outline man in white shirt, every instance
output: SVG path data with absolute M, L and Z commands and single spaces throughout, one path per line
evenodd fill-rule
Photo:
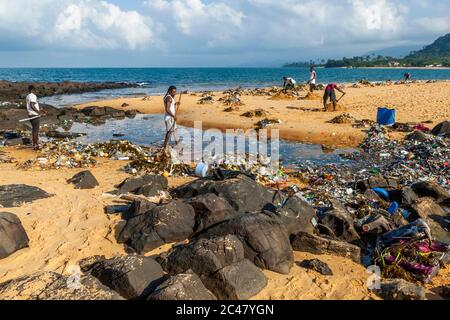
M 40 122 L 40 118 L 42 115 L 37 98 L 34 92 L 35 91 L 35 87 L 31 85 L 29 88 L 29 93 L 26 98 L 26 106 L 28 114 L 32 127 L 32 142 L 34 150 L 39 148 L 39 138 Z
M 283 87 L 284 89 L 289 90 L 295 89 L 296 82 L 293 78 L 289 77 L 283 77 L 284 82 Z
M 310 86 L 310 92 L 312 93 L 316 88 L 317 73 L 316 72 L 314 67 L 312 65 L 310 68 L 310 78 L 309 82 Z

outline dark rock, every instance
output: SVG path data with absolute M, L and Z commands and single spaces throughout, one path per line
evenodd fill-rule
M 285 204 L 277 213 L 283 223 L 288 231 L 289 235 L 297 234 L 299 232 L 305 232 L 313 234 L 315 230 L 312 220 L 316 217 L 316 213 L 315 209 L 306 202 L 302 200 L 298 197 L 294 196 L 289 198 Z
M 351 242 L 359 239 L 359 235 L 354 228 L 354 222 L 353 218 L 346 208 L 340 204 L 338 200 L 334 199 L 331 199 L 332 206 L 332 210 L 325 212 L 323 216 L 320 219 L 320 224 L 322 227 L 322 234 L 325 230 L 327 235 L 332 236 L 348 242 Z
M 227 200 L 232 207 L 237 211 L 242 213 L 247 212 L 260 212 L 265 205 L 272 202 L 273 198 L 274 192 L 264 187 L 245 175 L 239 175 L 238 177 L 221 181 L 216 181 L 208 179 L 201 179 L 176 189 L 172 193 L 173 196 L 177 198 L 188 199 L 202 194 L 213 193 Z
M 417 194 L 414 191 L 411 187 L 404 187 L 402 190 L 402 199 L 401 201 L 402 205 L 409 206 L 413 204 L 418 198 Z
M 201 301 L 208 300 L 218 300 L 203 284 L 199 277 L 194 272 L 186 272 L 188 273 L 179 274 L 170 278 L 163 283 L 149 296 L 148 300 L 186 301 L 191 300 Z
M 450 122 L 448 121 L 444 121 L 432 129 L 431 133 L 436 136 L 449 137 L 450 137 Z
M 446 285 L 446 286 L 441 287 L 440 292 L 440 296 L 445 299 L 448 300 L 450 300 L 450 285 Z
M 22 138 L 9 139 L 5 140 L 4 145 L 7 146 L 14 146 L 25 145 L 29 145 L 31 144 L 31 140 L 28 138 L 24 138 L 20 137 Z
M 88 107 L 84 108 L 81 111 L 84 115 L 92 117 L 98 117 L 106 115 L 106 113 L 105 108 L 93 106 Z
M 293 249 L 296 251 L 313 253 L 314 254 L 328 254 L 345 257 L 350 259 L 359 264 L 361 259 L 360 255 L 361 249 L 357 246 L 342 241 L 338 241 L 319 236 L 301 232 L 291 238 L 291 240 Z
M 168 185 L 168 181 L 165 177 L 157 175 L 146 175 L 136 178 L 129 178 L 127 179 L 117 186 L 118 189 L 116 193 L 119 194 L 124 194 L 131 193 L 142 194 L 145 196 L 154 196 L 158 194 L 158 192 L 167 189 Z
M 160 265 L 153 259 L 149 257 L 131 255 L 129 256 L 116 257 L 111 259 L 94 259 L 95 263 L 91 264 L 85 262 L 81 262 L 83 272 L 88 272 L 106 286 L 117 292 L 123 297 L 127 299 L 137 299 L 146 298 L 159 285 L 164 281 L 164 273 Z
M 286 229 L 277 217 L 264 214 L 242 214 L 238 216 L 209 229 L 198 237 L 205 238 L 211 238 L 219 236 L 232 235 L 237 236 L 244 246 L 245 257 L 256 264 L 258 267 L 284 274 L 288 273 L 293 264 L 293 254 Z
M 419 182 L 412 185 L 411 187 L 414 191 L 419 197 L 431 197 L 438 201 L 441 204 L 450 205 L 450 194 L 443 188 L 434 182 L 426 181 L 422 181 L 424 182 Z
M 0 212 L 0 259 L 6 258 L 13 253 L 23 248 L 28 247 L 29 240 L 27 235 L 23 227 L 19 218 L 15 215 L 11 213 L 5 212 Z
M 450 224 L 448 221 L 448 216 L 446 211 L 438 204 L 437 204 L 433 198 L 419 198 L 411 207 L 412 214 L 411 218 L 412 220 L 419 219 L 423 219 L 428 225 L 430 227 L 432 236 L 439 241 L 448 243 L 448 240 Z
M 406 136 L 405 139 L 411 141 L 415 141 L 424 142 L 428 140 L 428 135 L 421 131 L 414 131 Z
M 196 216 L 195 221 L 196 219 L 195 231 L 200 232 L 205 229 L 232 218 L 238 214 L 231 205 L 223 198 L 219 197 L 212 193 L 207 193 L 209 194 L 200 195 L 189 200 L 188 199 L 188 203 L 194 208 Z
M 36 200 L 52 197 L 51 195 L 41 189 L 37 187 L 25 185 L 0 185 L 0 206 L 7 207 L 20 207 L 23 203 L 27 203 L 32 202 Z
M 75 175 L 75 176 L 68 180 L 68 183 L 71 183 L 75 185 L 76 189 L 93 189 L 97 186 L 99 186 L 99 184 L 97 180 L 93 174 L 89 171 L 84 171 Z
M 325 275 L 330 276 L 334 274 L 327 264 L 323 262 L 318 259 L 314 259 L 310 260 L 305 260 L 298 264 L 304 268 L 313 270 L 323 275 Z
M 138 111 L 136 110 L 126 110 L 125 112 L 125 116 L 129 118 L 133 118 L 137 115 Z
M 382 298 L 386 300 L 425 300 L 425 289 L 422 287 L 406 281 L 402 279 L 388 279 L 381 282 L 381 289 L 375 292 Z
M 156 207 L 158 206 L 154 203 L 144 199 L 137 199 L 132 202 L 129 214 L 129 218 L 144 214 L 150 211 Z
M 46 134 L 46 136 L 50 138 L 63 139 L 74 139 L 87 135 L 83 133 L 82 133 L 62 132 L 58 131 L 51 130 L 53 131 L 48 131 Z
M 168 273 L 172 275 L 185 272 L 191 270 L 199 275 L 205 286 L 221 300 L 245 300 L 250 298 L 257 294 L 267 285 L 267 281 L 263 273 L 252 263 L 248 260 L 244 258 L 244 249 L 242 244 L 237 237 L 230 235 L 208 239 L 199 239 L 187 245 L 176 247 L 162 259 L 162 266 Z
M 97 280 L 91 276 L 83 277 L 80 276 L 79 283 L 73 283 L 70 278 L 53 272 L 41 272 L 28 276 L 22 277 L 0 284 L 0 300 L 91 300 L 124 300 L 120 295 L 104 286 Z
M 195 219 L 195 213 L 193 207 L 181 201 L 174 201 L 168 204 L 156 207 L 145 214 L 134 217 L 129 220 L 124 228 L 118 236 L 118 242 L 127 244 L 139 253 L 148 252 L 166 243 L 178 242 L 189 238 L 194 233 Z
M 389 190 L 397 189 L 398 188 L 398 184 L 397 180 L 381 177 L 383 176 L 373 176 L 375 177 L 371 177 L 368 179 L 357 182 L 357 188 L 362 191 L 366 191 L 367 189 L 382 188 Z

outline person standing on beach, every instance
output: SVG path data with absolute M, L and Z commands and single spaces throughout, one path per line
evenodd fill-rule
M 28 89 L 29 93 L 26 98 L 26 106 L 29 118 L 31 123 L 32 129 L 32 145 L 34 149 L 39 149 L 39 140 L 40 122 L 40 118 L 43 114 L 40 109 L 37 97 L 34 92 L 35 92 L 35 86 L 30 85 Z
M 178 145 L 179 141 L 176 132 L 177 125 L 176 124 L 177 119 L 176 116 L 176 112 L 180 106 L 182 102 L 175 102 L 175 98 L 177 93 L 177 88 L 174 86 L 170 86 L 165 96 L 164 95 L 165 116 L 166 134 L 164 144 L 164 149 L 167 149 L 172 135 L 174 136 L 175 143 Z
M 310 86 L 310 92 L 312 93 L 316 88 L 317 73 L 316 72 L 314 66 L 311 66 L 310 69 L 310 80 L 308 81 Z
M 333 111 L 336 111 L 336 106 L 339 100 L 347 93 L 337 85 L 333 83 L 332 84 L 328 84 L 325 90 L 323 98 L 324 108 L 325 113 L 327 110 L 327 104 L 329 98 L 332 101 L 333 105 Z M 336 94 L 335 90 L 336 90 L 342 93 L 342 97 L 338 100 L 336 98 Z
M 408 72 L 404 74 L 404 81 L 409 81 L 410 80 L 412 76 L 411 73 Z

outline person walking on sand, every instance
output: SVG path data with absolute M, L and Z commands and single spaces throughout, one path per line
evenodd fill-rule
M 308 82 L 310 86 L 310 92 L 312 93 L 316 88 L 317 74 L 313 65 L 312 67 L 311 65 L 310 70 L 310 80 Z
M 337 85 L 333 83 L 332 84 L 328 84 L 325 90 L 323 98 L 324 110 L 326 113 L 327 109 L 327 103 L 329 98 L 332 101 L 333 105 L 333 111 L 336 111 L 336 106 L 339 101 L 344 96 L 346 95 L 346 92 Z M 336 98 L 336 94 L 335 90 L 336 90 L 342 93 L 341 97 L 338 101 Z
M 411 80 L 411 76 L 412 77 L 411 73 L 408 72 L 404 74 L 404 81 L 408 81 Z
M 172 135 L 174 136 L 175 143 L 178 145 L 179 141 L 176 132 L 177 127 L 176 123 L 177 119 L 176 116 L 176 112 L 180 106 L 182 102 L 175 102 L 175 98 L 177 93 L 177 88 L 174 86 L 170 86 L 164 98 L 165 113 L 165 117 L 164 119 L 166 127 L 166 134 L 164 144 L 164 149 L 167 149 Z
M 35 86 L 30 85 L 28 89 L 29 93 L 26 97 L 26 107 L 31 124 L 32 128 L 32 145 L 34 149 L 39 149 L 39 139 L 40 123 L 40 119 L 44 113 L 44 112 L 40 110 L 40 107 L 38 102 L 37 97 L 34 92 L 35 92 Z
M 283 84 L 283 88 L 286 90 L 292 90 L 294 89 L 296 84 L 296 80 L 291 77 L 283 77 L 284 82 Z

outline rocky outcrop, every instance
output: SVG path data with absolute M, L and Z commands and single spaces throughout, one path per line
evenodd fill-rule
M 20 207 L 23 203 L 27 203 L 32 202 L 36 200 L 48 198 L 53 196 L 43 190 L 37 187 L 20 184 L 15 185 L 0 185 L 0 206 L 7 207 Z
M 119 195 L 122 194 L 133 193 L 143 195 L 149 197 L 157 195 L 159 191 L 167 190 L 168 186 L 168 181 L 165 177 L 158 175 L 145 175 L 140 177 L 134 178 L 129 178 L 125 180 L 120 184 L 116 186 L 117 190 L 115 193 Z
M 387 279 L 382 282 L 380 290 L 377 290 L 376 293 L 381 297 L 386 300 L 425 300 L 425 289 L 422 287 L 406 281 L 402 279 Z
M 76 189 L 93 189 L 98 186 L 99 186 L 99 184 L 97 180 L 93 174 L 89 171 L 84 171 L 75 175 L 75 176 L 68 180 L 68 183 L 70 183 L 74 184 Z
M 23 227 L 19 218 L 14 214 L 6 212 L 0 212 L 0 259 L 5 258 L 17 251 L 23 248 L 28 247 L 29 240 L 27 235 Z

